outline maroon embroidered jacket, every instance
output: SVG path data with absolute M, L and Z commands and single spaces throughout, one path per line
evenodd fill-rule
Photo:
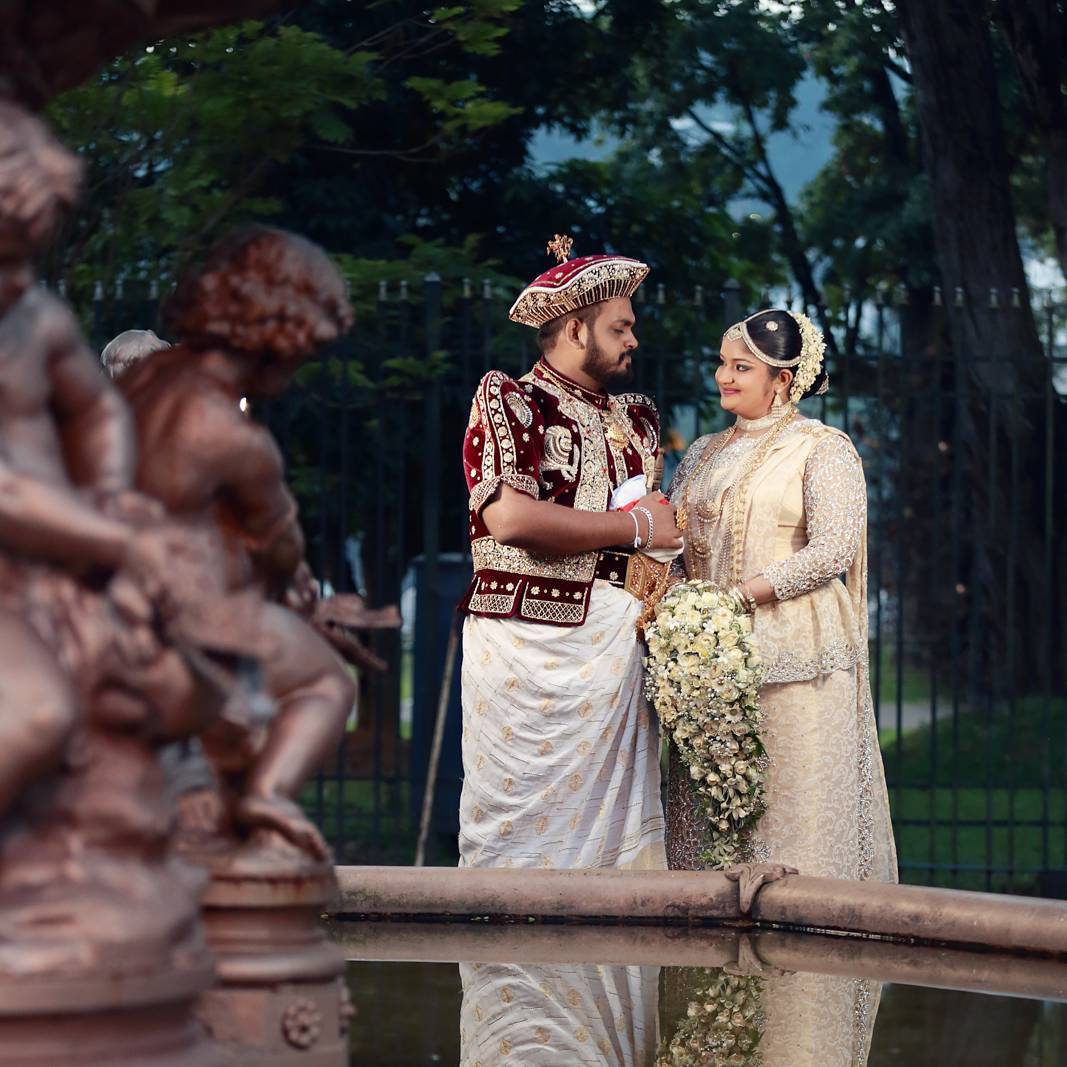
M 633 475 L 645 475 L 647 486 L 652 486 L 659 447 L 659 418 L 653 401 L 636 392 L 614 397 L 588 390 L 564 377 L 542 360 L 518 382 L 499 371 L 490 371 L 478 385 L 463 446 L 465 474 L 470 493 L 469 526 L 475 575 L 459 609 L 480 616 L 515 617 L 534 622 L 576 627 L 585 620 L 598 556 L 596 551 L 561 557 L 540 556 L 495 541 L 484 523 L 481 510 L 502 483 L 536 498 L 587 511 L 606 512 L 612 491 Z

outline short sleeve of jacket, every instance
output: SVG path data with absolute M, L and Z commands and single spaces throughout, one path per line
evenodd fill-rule
M 537 499 L 539 495 L 539 474 L 543 449 L 545 425 L 542 413 L 520 384 L 499 371 L 491 371 L 479 383 L 472 406 L 468 429 L 464 438 L 463 455 L 471 512 L 477 515 L 502 483 Z

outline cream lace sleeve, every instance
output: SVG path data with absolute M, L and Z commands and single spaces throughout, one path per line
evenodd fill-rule
M 786 600 L 811 591 L 848 570 L 856 556 L 865 527 L 867 498 L 865 482 L 859 457 L 848 440 L 833 433 L 816 445 L 805 464 L 803 494 L 808 544 L 790 557 L 770 564 L 762 573 L 774 589 L 777 599 Z

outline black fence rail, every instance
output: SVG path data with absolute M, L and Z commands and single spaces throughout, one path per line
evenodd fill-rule
M 1063 354 L 1063 308 L 1048 300 L 1039 307 L 1045 351 L 1007 358 L 1001 353 L 954 353 L 943 343 L 945 316 L 966 311 L 927 294 L 921 344 L 907 321 L 915 294 L 882 290 L 852 304 L 847 352 L 830 360 L 831 394 L 805 403 L 805 411 L 849 432 L 864 458 L 868 484 L 872 680 L 903 875 L 914 882 L 1067 896 L 1067 628 L 1064 623 L 1067 497 L 1059 461 L 1067 442 L 1067 359 Z M 370 638 L 389 671 L 361 679 L 359 707 L 344 741 L 304 798 L 344 863 L 412 861 L 454 607 L 469 576 L 465 486 L 458 454 L 476 382 L 491 367 L 519 376 L 535 359 L 532 333 L 506 322 L 509 294 L 479 281 L 445 285 L 432 274 L 418 284 L 382 285 L 351 337 L 304 369 L 288 396 L 254 413 L 269 423 L 285 451 L 317 575 L 333 590 L 363 592 L 372 605 L 402 604 L 405 629 Z M 727 425 L 714 394 L 713 376 L 722 329 L 741 315 L 738 291 L 673 294 L 652 286 L 639 291 L 635 385 L 658 399 L 672 465 L 696 436 Z M 445 742 L 435 797 L 429 862 L 452 863 L 460 769 L 458 664 L 446 702 Z M 155 325 L 157 296 L 146 283 L 117 294 L 99 289 L 84 318 L 98 346 L 122 328 Z

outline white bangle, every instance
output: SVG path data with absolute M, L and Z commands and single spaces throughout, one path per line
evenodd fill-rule
M 654 536 L 654 522 L 652 514 L 646 507 L 638 506 L 632 510 L 642 512 L 646 517 L 648 524 L 648 531 L 644 546 L 651 547 Z
M 627 513 L 634 522 L 635 526 L 635 537 L 633 543 L 633 548 L 636 550 L 641 548 L 640 530 L 638 521 L 632 510 Z

